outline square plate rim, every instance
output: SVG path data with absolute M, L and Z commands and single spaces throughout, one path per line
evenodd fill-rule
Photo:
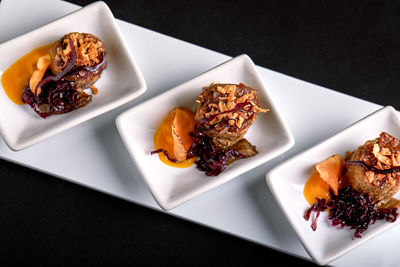
M 381 114 L 394 115 L 396 116 L 399 128 L 400 126 L 400 117 L 396 110 L 391 106 L 384 106 L 351 124 L 347 127 L 335 134 L 334 134 L 318 143 L 300 152 L 271 169 L 265 175 L 266 181 L 277 203 L 299 239 L 306 251 L 315 262 L 320 265 L 324 265 L 342 256 L 358 246 L 375 237 L 384 231 L 396 225 L 398 222 L 384 224 L 377 229 L 371 234 L 362 238 L 359 242 L 345 247 L 345 249 L 339 251 L 335 254 L 329 257 L 319 256 L 311 249 L 306 239 L 304 239 L 300 229 L 297 225 L 293 217 L 288 212 L 274 182 L 277 179 L 276 174 L 285 169 L 291 164 L 295 163 L 299 159 L 301 158 L 322 146 L 343 135 L 355 128 L 361 123 Z
M 116 20 L 107 4 L 103 1 L 96 1 L 51 21 L 48 23 L 35 29 L 15 37 L 4 42 L 0 43 L 0 50 L 15 43 L 19 43 L 25 39 L 40 34 L 48 28 L 52 28 L 55 25 L 61 24 L 72 17 L 91 10 L 101 10 L 105 11 L 110 19 L 111 24 L 109 25 L 118 37 L 121 45 L 128 58 L 129 61 L 135 71 L 135 74 L 138 81 L 138 86 L 123 98 L 113 101 L 95 109 L 80 115 L 79 118 L 70 118 L 66 123 L 50 128 L 48 131 L 40 133 L 29 139 L 24 141 L 11 141 L 7 132 L 7 127 L 0 123 L 0 135 L 8 147 L 13 151 L 19 151 L 41 142 L 51 137 L 91 119 L 108 112 L 136 98 L 144 93 L 147 89 L 147 84 L 139 67 L 131 52 L 126 40 L 116 22 Z
M 249 56 L 245 54 L 241 54 L 217 65 L 176 86 L 137 105 L 123 112 L 116 117 L 115 121 L 118 131 L 131 158 L 133 160 L 142 176 L 142 177 L 156 202 L 163 210 L 169 210 L 174 208 L 207 191 L 217 187 L 220 185 L 233 179 L 239 175 L 252 169 L 278 156 L 287 151 L 294 146 L 295 140 L 291 131 L 283 117 L 280 113 L 267 90 L 263 80 L 255 67 L 254 63 Z M 197 190 L 191 194 L 192 196 L 181 197 L 180 200 L 176 200 L 168 202 L 161 200 L 158 195 L 156 190 L 147 181 L 147 175 L 137 161 L 136 157 L 130 150 L 127 144 L 128 143 L 127 138 L 124 134 L 124 128 L 123 121 L 132 113 L 134 113 L 149 104 L 153 103 L 170 95 L 180 91 L 188 85 L 201 79 L 209 73 L 223 67 L 234 63 L 242 60 L 244 64 L 248 64 L 250 65 L 257 81 L 261 83 L 265 89 L 263 92 L 266 97 L 271 101 L 271 108 L 275 108 L 276 117 L 285 132 L 286 143 L 269 156 L 266 160 L 262 158 L 253 164 L 252 167 L 243 171 L 237 170 L 238 174 L 234 174 L 218 183 L 217 183 L 209 188 L 204 188 L 201 190 Z

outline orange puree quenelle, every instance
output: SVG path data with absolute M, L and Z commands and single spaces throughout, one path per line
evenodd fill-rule
M 16 104 L 22 105 L 25 104 L 22 99 L 22 94 L 32 75 L 38 69 L 37 65 L 39 58 L 49 56 L 53 44 L 47 44 L 49 45 L 42 46 L 33 50 L 19 59 L 6 70 L 3 74 L 1 78 L 1 83 L 8 97 Z
M 166 164 L 173 167 L 184 168 L 191 166 L 196 161 L 196 156 L 186 160 L 188 150 L 193 142 L 193 137 L 189 134 L 194 131 L 195 122 L 194 113 L 186 109 L 174 108 L 163 120 L 156 132 L 153 140 L 156 151 L 164 153 L 158 153 L 161 161 Z
M 306 183 L 304 187 L 303 193 L 305 198 L 310 205 L 314 204 L 317 198 L 329 200 L 330 198 L 330 191 L 331 189 L 336 196 L 338 193 L 339 183 L 342 173 L 344 166 L 344 158 L 337 154 L 334 155 L 315 165 L 315 169 L 314 173 L 310 176 Z

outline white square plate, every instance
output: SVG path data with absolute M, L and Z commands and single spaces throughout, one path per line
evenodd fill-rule
M 251 59 L 246 55 L 241 55 L 222 64 L 187 82 L 176 87 L 125 112 L 117 117 L 116 123 L 121 136 L 132 158 L 138 167 L 150 190 L 160 207 L 166 210 L 173 208 L 199 194 L 224 183 L 245 172 L 273 158 L 286 151 L 295 144 L 291 133 L 281 117 L 277 108 L 269 96 L 268 92 Z M 154 150 L 153 135 L 164 117 L 175 107 L 183 107 L 191 110 L 195 110 L 195 100 L 201 92 L 203 87 L 213 82 L 232 83 L 242 83 L 258 90 L 261 107 L 271 109 L 267 114 L 259 114 L 256 121 L 250 128 L 245 137 L 258 148 L 259 154 L 253 157 L 236 161 L 225 169 L 220 175 L 213 177 L 208 177 L 202 172 L 196 169 L 195 165 L 183 169 L 170 167 L 161 162 L 157 155 L 149 155 Z
M 340 230 L 336 227 L 332 227 L 326 212 L 321 213 L 317 225 L 317 230 L 314 232 L 311 228 L 311 221 L 306 221 L 303 217 L 305 211 L 310 207 L 303 195 L 303 189 L 306 181 L 312 173 L 315 164 L 334 154 L 340 154 L 345 157 L 346 151 L 352 151 L 369 140 L 377 138 L 382 131 L 384 131 L 396 137 L 400 137 L 400 121 L 397 113 L 393 107 L 388 106 L 373 113 L 342 131 L 317 145 L 297 155 L 276 167 L 266 174 L 267 182 L 275 198 L 307 251 L 316 263 L 323 265 L 333 260 L 397 223 L 391 223 L 385 220 L 379 220 L 374 225 L 370 225 L 367 231 L 362 233 L 362 238 L 353 238 L 354 230 L 345 229 Z M 317 131 L 319 127 L 314 125 L 313 128 Z
M 0 84 L 0 132 L 8 146 L 14 150 L 21 150 L 42 140 L 117 107 L 131 100 L 145 92 L 146 85 L 141 73 L 135 62 L 108 6 L 103 2 L 96 2 L 33 31 L 4 43 L 0 44 L 0 75 L 19 58 L 36 48 L 56 41 L 66 34 L 72 32 L 84 32 L 96 35 L 104 42 L 109 55 L 108 66 L 96 84 L 99 92 L 86 107 L 61 115 L 54 115 L 44 119 L 40 117 L 27 105 L 16 105 L 9 99 Z

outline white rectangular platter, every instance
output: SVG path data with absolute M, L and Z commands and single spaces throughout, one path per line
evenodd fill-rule
M 5 159 L 55 176 L 162 212 L 152 197 L 139 172 L 133 163 L 117 131 L 114 120 L 120 113 L 189 79 L 229 59 L 227 56 L 118 20 L 117 23 L 126 39 L 147 83 L 148 89 L 142 96 L 119 108 L 84 123 L 20 152 L 12 152 L 0 138 L 0 158 Z M 275 72 L 261 67 L 257 67 L 259 72 L 294 136 L 296 145 L 283 155 L 250 171 L 223 185 L 199 196 L 166 213 L 272 248 L 306 259 L 310 259 L 294 232 L 276 203 L 265 181 L 265 173 L 284 160 L 338 132 L 359 119 L 380 108 L 378 105 L 346 95 Z M 34 29 L 80 8 L 70 3 L 53 0 L 38 1 L 20 0 L 2 0 L 0 6 L 0 43 Z M 400 237 L 398 224 L 376 238 L 365 243 L 344 256 L 332 262 L 331 266 L 395 266 L 398 260 L 396 244 Z M 84 168 L 69 168 L 65 166 L 82 166 L 81 162 L 85 162 Z

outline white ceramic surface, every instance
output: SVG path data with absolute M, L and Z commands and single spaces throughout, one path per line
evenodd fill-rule
M 347 252 L 351 249 L 370 239 L 390 227 L 394 226 L 399 221 L 392 223 L 382 220 L 378 221 L 362 234 L 362 238 L 353 238 L 354 230 L 349 229 L 341 230 L 336 227 L 331 226 L 327 216 L 328 212 L 323 212 L 318 220 L 316 232 L 311 229 L 311 221 L 306 221 L 303 217 L 305 211 L 310 207 L 303 195 L 304 184 L 311 175 L 315 164 L 335 154 L 340 154 L 345 157 L 346 151 L 352 151 L 365 142 L 365 141 L 377 138 L 382 131 L 384 131 L 396 137 L 400 137 L 400 120 L 398 114 L 392 107 L 388 106 L 378 111 L 355 123 L 346 129 L 313 147 L 299 154 L 276 167 L 267 173 L 267 181 L 277 201 L 311 257 L 319 264 L 324 265 Z
M 146 84 L 122 35 L 108 6 L 103 2 L 96 2 L 71 14 L 42 27 L 0 45 L 0 76 L 15 61 L 35 48 L 55 41 L 70 32 L 84 32 L 91 33 L 99 37 L 105 43 L 109 56 L 108 67 L 103 73 L 101 78 L 97 81 L 96 86 L 99 90 L 99 94 L 94 96 L 91 102 L 85 107 L 66 114 L 51 116 L 45 119 L 40 118 L 28 105 L 16 105 L 6 95 L 4 90 L 0 84 L 0 132 L 8 146 L 14 150 L 20 150 L 43 140 L 51 136 L 110 110 L 129 101 L 143 93 L 146 89 Z
M 281 154 L 294 145 L 294 138 L 280 114 L 278 109 L 269 95 L 268 90 L 250 58 L 246 55 L 241 55 L 224 63 L 197 77 L 172 89 L 167 92 L 129 110 L 119 116 L 116 121 L 118 129 L 130 154 L 141 173 L 156 201 L 163 209 L 167 210 L 177 206 L 201 193 L 220 185 L 249 170 Z M 168 166 L 162 163 L 157 155 L 149 155 L 154 149 L 153 136 L 164 117 L 175 107 L 183 107 L 194 111 L 196 98 L 201 92 L 203 87 L 213 82 L 230 83 L 238 84 L 242 83 L 257 90 L 261 107 L 271 109 L 266 113 L 259 113 L 256 120 L 244 137 L 256 146 L 259 153 L 253 157 L 239 160 L 230 165 L 218 176 L 208 177 L 202 172 L 196 169 L 194 165 L 187 168 L 176 168 Z
M 143 95 L 113 110 L 60 133 L 22 151 L 12 152 L 0 138 L 0 158 L 47 173 L 62 179 L 162 212 L 152 196 L 139 171 L 133 163 L 115 127 L 115 119 L 120 113 L 188 80 L 229 59 L 230 57 L 117 19 L 117 24 L 124 36 L 145 78 L 148 89 Z M 274 198 L 265 181 L 265 173 L 281 162 L 329 137 L 381 107 L 379 105 L 336 92 L 323 87 L 258 66 L 257 70 L 267 85 L 270 94 L 290 128 L 296 141 L 295 146 L 283 154 L 263 164 L 216 188 L 198 196 L 166 213 L 234 236 L 311 261 L 309 256 Z M 0 43 L 44 25 L 79 8 L 71 3 L 55 0 L 1 0 L 0 8 Z M 331 262 L 329 266 L 348 267 L 361 266 L 365 267 L 388 266 L 399 266 L 397 239 L 400 240 L 399 223 L 374 238 L 374 242 L 366 242 L 339 258 Z M 82 166 L 83 161 L 86 168 L 71 168 L 68 166 Z

